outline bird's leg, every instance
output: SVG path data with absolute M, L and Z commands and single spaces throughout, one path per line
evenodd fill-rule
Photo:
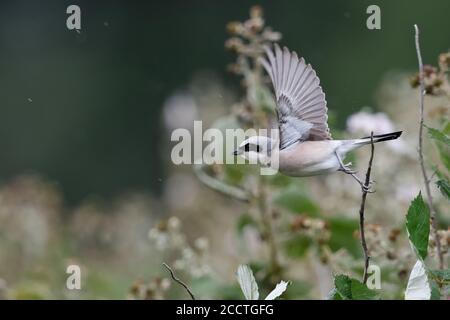
M 340 166 L 340 167 L 339 171 L 343 171 L 345 173 L 350 174 L 354 174 L 358 172 L 355 170 L 353 170 L 349 167 L 353 164 L 351 162 L 344 164 L 342 160 L 338 154 L 336 150 L 335 153 L 335 154 L 339 162 Z
M 360 185 L 363 191 L 369 193 L 374 192 L 370 190 L 371 184 L 372 186 L 373 181 L 370 181 L 368 186 L 366 186 L 364 182 L 356 175 L 357 171 L 350 169 L 351 163 L 344 164 L 342 160 L 338 154 L 336 150 L 335 153 L 340 165 L 340 167 L 339 171 L 341 171 L 352 176 Z
M 352 163 L 353 162 L 348 162 L 347 164 L 343 164 L 340 158 L 339 157 L 341 168 L 340 167 L 339 171 L 342 171 L 348 174 L 355 174 L 358 172 L 355 170 L 351 169 Z

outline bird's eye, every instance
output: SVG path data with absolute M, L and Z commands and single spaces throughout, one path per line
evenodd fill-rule
M 253 144 L 249 143 L 244 146 L 244 148 L 245 152 L 249 152 L 251 151 L 259 153 L 260 152 L 262 148 L 259 145 L 255 144 Z

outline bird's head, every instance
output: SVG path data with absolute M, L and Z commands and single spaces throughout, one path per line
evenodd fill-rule
M 239 155 L 248 160 L 252 164 L 259 164 L 267 166 L 270 165 L 270 161 L 277 144 L 275 140 L 269 137 L 263 136 L 252 136 L 242 142 L 240 145 L 233 153 L 236 157 Z

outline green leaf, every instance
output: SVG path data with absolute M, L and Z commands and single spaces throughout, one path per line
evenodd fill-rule
M 449 200 L 450 200 L 450 184 L 448 180 L 444 179 L 441 179 L 437 181 L 436 184 L 441 193 Z
M 427 257 L 428 242 L 430 229 L 430 214 L 429 209 L 427 205 L 424 201 L 420 192 L 417 197 L 413 200 L 408 210 L 406 218 L 406 225 L 410 242 L 414 250 L 419 258 L 423 260 Z
M 348 276 L 344 275 L 336 275 L 334 281 L 336 291 L 341 297 L 343 299 L 347 300 L 351 300 L 352 298 L 351 284 L 351 280 Z
M 379 294 L 375 291 L 370 289 L 363 283 L 355 279 L 350 278 L 345 275 L 337 275 L 334 282 L 335 284 L 335 292 L 331 291 L 328 297 L 338 301 L 336 294 L 339 294 L 340 298 L 346 300 L 375 300 L 380 298 Z
M 443 132 L 440 131 L 436 129 L 426 126 L 425 126 L 428 130 L 430 137 L 437 141 L 441 142 L 448 146 L 450 146 L 450 137 Z
M 342 300 L 341 295 L 337 292 L 336 288 L 334 288 L 328 293 L 327 300 Z
M 379 293 L 374 290 L 369 289 L 366 285 L 359 281 L 352 278 L 351 282 L 351 286 L 352 296 L 353 300 L 375 300 L 379 299 Z

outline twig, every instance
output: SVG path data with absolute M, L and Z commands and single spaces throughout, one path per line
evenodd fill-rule
M 194 295 L 187 285 L 181 281 L 181 280 L 176 277 L 172 269 L 165 263 L 163 263 L 163 266 L 168 270 L 170 274 L 172 279 L 179 284 L 185 288 L 185 289 L 189 294 L 192 300 L 195 300 L 195 296 Z
M 226 195 L 241 201 L 248 202 L 249 198 L 248 193 L 244 190 L 238 187 L 231 186 L 220 180 L 210 176 L 204 170 L 204 165 L 194 165 L 194 172 L 199 180 L 206 185 L 212 189 Z
M 425 185 L 426 195 L 427 193 L 428 204 L 431 215 L 431 222 L 434 239 L 436 244 L 436 248 L 439 264 L 439 268 L 442 269 L 444 268 L 444 263 L 443 256 L 440 243 L 440 239 L 439 235 L 437 231 L 437 214 L 435 210 L 433 205 L 433 201 L 430 189 L 430 180 L 427 174 L 424 162 L 423 151 L 423 138 L 424 116 L 424 98 L 425 90 L 423 69 L 423 65 L 420 47 L 419 38 L 419 29 L 417 25 L 414 25 L 415 31 L 415 44 L 416 48 L 419 67 L 420 91 L 420 111 L 419 134 L 419 144 L 418 149 L 419 157 L 419 161 Z
M 364 264 L 363 281 L 364 285 L 367 281 L 368 275 L 368 270 L 370 257 L 369 255 L 365 237 L 364 217 L 366 200 L 370 185 L 370 177 L 372 168 L 372 164 L 374 156 L 373 132 L 371 132 L 371 155 L 369 161 L 364 184 L 366 188 L 362 188 L 362 198 L 359 213 L 359 222 L 361 243 L 364 253 Z

